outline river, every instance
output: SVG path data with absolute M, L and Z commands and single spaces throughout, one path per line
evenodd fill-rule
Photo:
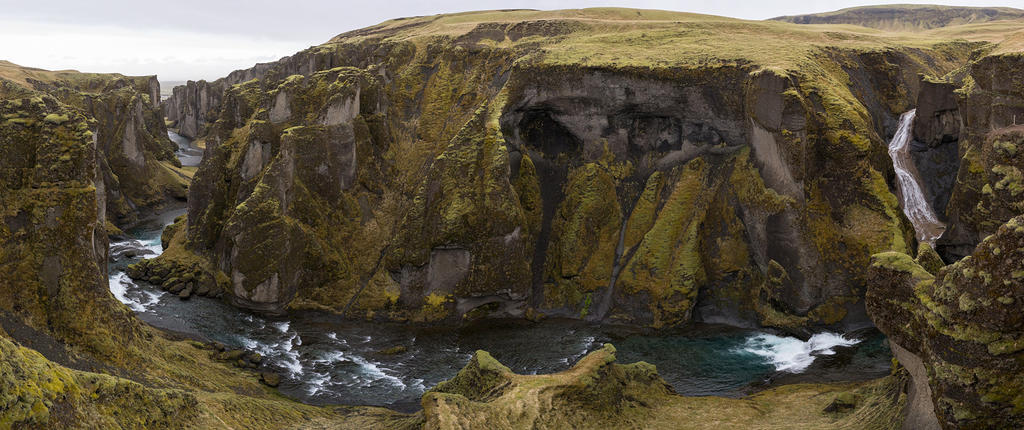
M 612 326 L 573 320 L 549 320 L 538 323 L 515 320 L 486 321 L 455 327 L 431 327 L 346 321 L 322 312 L 294 312 L 285 318 L 270 318 L 235 309 L 219 300 L 199 297 L 184 301 L 149 284 L 130 280 L 123 269 L 140 258 L 151 258 L 162 252 L 159 232 L 185 209 L 162 214 L 128 232 L 132 239 L 111 244 L 110 288 L 115 297 L 134 311 L 140 319 L 156 327 L 259 352 L 270 369 L 282 375 L 281 393 L 311 404 L 379 405 L 402 411 L 417 411 L 421 394 L 440 381 L 453 377 L 479 348 L 488 351 L 514 371 L 526 374 L 550 373 L 567 369 L 578 359 L 609 341 L 617 347 L 619 362 L 646 361 L 656 365 L 661 376 L 682 395 L 713 395 L 737 397 L 778 382 L 830 382 L 864 380 L 888 375 L 891 356 L 884 337 L 874 328 L 850 334 L 818 333 L 806 341 L 756 330 L 698 324 L 677 330 L 651 332 L 632 327 Z M 400 346 L 398 354 L 385 351 Z

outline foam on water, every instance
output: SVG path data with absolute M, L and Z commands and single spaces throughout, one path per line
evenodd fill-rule
M 306 388 L 307 393 L 312 396 L 317 394 L 325 390 L 327 385 L 331 379 L 328 373 L 310 372 L 306 377 L 305 383 L 309 385 Z
M 129 295 L 129 287 L 136 287 L 133 281 L 123 272 L 118 272 L 109 278 L 109 287 L 112 294 L 122 303 L 126 305 L 135 312 L 147 312 L 154 305 L 159 302 L 159 298 L 165 293 L 162 292 L 154 292 L 146 290 L 135 291 L 134 294 Z
M 153 238 L 136 241 L 141 244 L 143 248 L 151 251 L 157 255 L 162 254 L 163 250 L 161 239 L 158 235 L 156 238 Z
M 832 349 L 838 346 L 851 346 L 861 342 L 856 339 L 848 339 L 838 333 L 824 332 L 813 335 L 809 340 L 805 342 L 793 337 L 782 337 L 769 334 L 761 334 L 748 338 L 741 348 L 742 352 L 750 353 L 765 359 L 774 366 L 776 370 L 781 372 L 800 373 L 812 364 L 816 355 L 831 355 L 836 352 Z

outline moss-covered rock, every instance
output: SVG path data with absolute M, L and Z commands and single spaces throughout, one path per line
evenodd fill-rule
M 301 308 L 328 310 L 361 319 L 449 322 L 485 317 L 562 316 L 664 327 L 696 320 L 792 327 L 857 323 L 870 255 L 883 251 L 913 252 L 913 233 L 886 181 L 893 175 L 884 142 L 898 115 L 916 103 L 921 74 L 939 77 L 964 66 L 979 43 L 892 40 L 846 28 L 843 38 L 820 38 L 793 24 L 725 22 L 688 15 L 665 15 L 698 26 L 728 24 L 735 32 L 698 39 L 660 16 L 601 9 L 575 12 L 494 12 L 386 23 L 370 32 L 350 33 L 277 62 L 233 73 L 217 81 L 186 84 L 165 104 L 169 117 L 208 142 L 208 152 L 191 188 L 184 251 L 166 253 L 160 260 L 199 258 L 208 277 L 226 280 L 231 303 L 272 313 Z M 695 47 L 668 50 L 656 46 Z
M 643 362 L 628 364 L 616 363 L 614 346 L 607 345 L 587 355 L 565 372 L 543 375 L 520 375 L 513 373 L 484 351 L 478 351 L 458 375 L 424 394 L 421 414 L 424 429 L 458 429 L 479 427 L 556 429 L 561 428 L 728 428 L 841 428 L 896 429 L 903 423 L 902 410 L 907 398 L 905 390 L 908 373 L 897 369 L 892 376 L 865 383 L 828 385 L 798 384 L 777 387 L 741 399 L 679 396 L 660 378 L 654 366 Z M 829 405 L 841 404 L 830 411 Z
M 103 216 L 104 198 L 104 183 L 97 173 L 99 161 L 102 157 L 96 146 L 96 135 L 91 130 L 95 123 L 82 113 L 45 94 L 41 97 L 0 101 L 0 112 L 5 117 L 25 120 L 0 122 L 0 249 L 0 307 L 15 314 L 32 327 L 52 334 L 62 341 L 80 346 L 90 353 L 113 360 L 123 359 L 122 345 L 136 341 L 141 331 L 128 310 L 115 301 L 107 289 L 107 223 Z M 58 124 L 43 119 L 52 115 L 68 118 Z
M 174 171 L 172 167 L 181 167 L 174 154 L 175 145 L 169 140 L 159 107 L 159 83 L 154 76 L 128 77 L 117 74 L 97 74 L 72 72 L 52 72 L 5 63 L 0 69 L 0 79 L 3 83 L 0 99 L 19 106 L 26 97 L 50 96 L 69 109 L 79 112 L 89 118 L 88 130 L 95 134 L 95 147 L 99 149 L 96 167 L 102 177 L 107 217 L 117 226 L 125 227 L 185 197 L 189 180 Z M 53 112 L 40 119 L 47 126 L 60 126 L 71 120 L 70 115 Z M 7 122 L 21 121 L 12 112 L 4 115 Z M 71 153 L 63 156 L 74 158 Z
M 602 349 L 591 353 L 579 361 L 573 368 L 558 374 L 530 376 L 516 375 L 485 352 L 478 351 L 468 365 L 453 379 L 442 383 L 424 395 L 422 402 L 424 408 L 425 428 L 463 428 L 482 425 L 500 428 L 598 428 L 643 426 L 654 406 L 667 401 L 672 392 L 671 388 L 661 380 L 653 366 L 642 362 L 628 365 L 615 364 L 615 349 L 609 344 Z
M 958 94 L 958 106 L 963 119 L 959 137 L 960 166 L 946 213 L 950 225 L 935 247 L 948 263 L 970 254 L 981 240 L 992 234 L 1005 222 L 1024 211 L 1024 187 L 1021 172 L 1024 167 L 1024 147 L 1024 129 L 1017 125 L 1018 119 L 1024 117 L 1024 80 L 1017 71 L 1024 62 L 1019 53 L 993 53 L 970 63 Z
M 1024 264 L 1024 217 L 1017 216 L 1001 226 L 995 234 L 985 239 L 972 255 L 942 269 L 933 276 L 906 255 L 897 253 L 878 254 L 874 258 L 867 301 L 869 311 L 880 329 L 899 345 L 920 357 L 927 369 L 936 412 L 944 426 L 951 428 L 1008 428 L 1021 426 L 1024 421 L 1024 395 L 1021 362 L 1024 351 L 1024 322 L 1017 306 L 1024 295 Z

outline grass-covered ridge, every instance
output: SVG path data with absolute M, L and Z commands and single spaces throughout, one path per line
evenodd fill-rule
M 825 25 L 798 25 L 777 21 L 753 21 L 681 12 L 616 8 L 591 8 L 548 11 L 485 11 L 396 19 L 374 26 L 337 35 L 321 47 L 370 40 L 393 42 L 408 41 L 418 44 L 431 37 L 444 36 L 459 42 L 471 42 L 496 47 L 518 48 L 534 54 L 536 59 L 543 62 L 592 66 L 621 66 L 674 67 L 736 62 L 756 64 L 768 68 L 788 68 L 803 65 L 810 52 L 824 46 L 845 49 L 889 49 L 899 46 L 925 48 L 959 39 L 998 42 L 1008 37 L 1011 28 L 1024 22 L 1024 11 L 1006 8 L 998 20 L 953 22 L 923 31 L 885 30 L 844 23 Z M 507 37 L 491 30 L 504 25 L 510 26 Z M 917 8 L 900 6 L 900 13 L 912 15 Z M 968 26 L 971 34 L 960 32 Z

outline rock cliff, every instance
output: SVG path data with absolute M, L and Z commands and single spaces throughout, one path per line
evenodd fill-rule
M 95 123 L 90 128 L 95 134 L 99 156 L 96 160 L 104 185 L 107 218 L 116 226 L 127 226 L 150 214 L 186 197 L 188 178 L 177 169 L 181 167 L 173 153 L 175 146 L 169 141 L 159 106 L 159 84 L 155 76 L 129 77 L 113 74 L 95 74 L 66 71 L 55 72 L 18 66 L 8 62 L 0 62 L 0 72 L 5 98 L 17 98 L 34 99 L 46 94 L 69 108 L 79 111 Z
M 141 128 L 123 123 L 145 118 L 154 106 L 138 104 L 139 93 L 128 97 L 125 88 L 107 88 L 123 79 L 59 71 L 59 80 L 45 91 L 28 89 L 26 81 L 55 73 L 18 67 L 17 71 L 31 75 L 24 81 L 0 65 L 4 80 L 0 78 L 0 428 L 264 428 L 276 426 L 393 427 L 411 419 L 381 409 L 355 408 L 342 415 L 335 411 L 287 401 L 259 383 L 256 376 L 223 365 L 197 343 L 168 340 L 165 335 L 140 322 L 129 309 L 113 298 L 108 287 L 107 266 L 106 176 L 119 158 L 131 159 L 130 154 L 150 157 L 152 153 L 123 151 L 146 143 L 141 139 L 121 148 L 123 134 L 106 141 L 115 147 L 103 147 L 103 133 L 138 133 Z M 95 85 L 105 89 L 101 93 L 72 95 L 69 85 Z M 92 117 L 102 106 L 132 109 L 114 109 L 107 118 Z M 127 105 L 116 105 L 115 100 L 137 100 Z M 105 127 L 121 124 L 116 131 Z
M 1016 125 L 1018 121 L 1024 121 L 1024 93 L 1021 89 L 1022 77 L 1016 72 L 1024 60 L 1019 54 L 996 52 L 972 63 L 957 93 L 957 103 L 962 123 L 958 136 L 961 158 L 956 180 L 946 211 L 950 224 L 942 238 L 937 242 L 937 249 L 948 263 L 970 254 L 979 242 L 1012 217 L 1024 211 L 1023 180 L 1020 172 L 1024 165 L 1024 158 L 1018 148 L 1021 143 L 1022 129 Z
M 667 328 L 696 320 L 800 329 L 810 326 L 866 324 L 861 295 L 876 324 L 890 336 L 901 365 L 887 378 L 856 384 L 783 386 L 741 399 L 676 397 L 649 364 L 616 365 L 611 345 L 592 353 L 566 373 L 517 376 L 482 351 L 461 372 L 423 396 L 423 412 L 407 415 L 366 407 L 314 407 L 285 400 L 251 374 L 216 361 L 217 353 L 196 342 L 175 341 L 140 322 L 108 293 L 105 269 L 107 219 L 123 224 L 178 197 L 185 189 L 153 105 L 159 94 L 154 79 L 47 71 L 0 64 L 0 427 L 216 427 L 465 428 L 484 422 L 494 427 L 698 427 L 804 426 L 813 428 L 1018 427 L 1022 424 L 1022 236 L 1020 154 L 1019 41 L 994 45 L 987 35 L 949 42 L 947 33 L 888 34 L 845 27 L 816 32 L 794 25 L 654 11 L 595 9 L 583 11 L 502 11 L 403 19 L 344 34 L 321 46 L 208 83 L 188 83 L 163 106 L 186 135 L 207 139 L 207 151 L 189 193 L 189 214 L 166 231 L 164 256 L 132 268 L 132 274 L 157 284 L 194 283 L 242 307 L 270 312 L 312 307 L 366 319 L 450 322 L 473 318 L 562 316 Z M 952 227 L 940 250 L 945 257 L 973 254 L 947 267 L 928 245 L 918 247 L 892 193 L 885 144 L 899 114 L 917 105 L 924 117 L 914 132 L 925 151 L 957 143 L 958 171 L 946 211 Z
M 695 320 L 784 327 L 868 323 L 861 304 L 869 255 L 885 250 L 912 251 L 914 237 L 887 183 L 892 174 L 884 147 L 899 114 L 917 103 L 920 73 L 939 77 L 966 64 L 975 43 L 899 45 L 878 37 L 866 47 L 837 38 L 821 41 L 790 24 L 747 22 L 683 14 L 644 12 L 619 26 L 629 13 L 612 8 L 584 11 L 499 12 L 400 20 L 341 35 L 326 44 L 209 83 L 197 82 L 178 89 L 165 106 L 170 118 L 206 124 L 207 155 L 192 187 L 183 247 L 152 263 L 160 283 L 190 272 L 225 292 L 235 305 L 275 313 L 294 307 L 326 309 L 359 318 L 434 321 L 494 316 L 565 316 L 663 327 Z M 710 36 L 720 55 L 710 57 L 699 50 L 658 50 L 657 46 L 696 46 L 690 29 L 715 25 L 737 29 L 731 37 Z M 757 53 L 745 49 L 743 39 L 766 45 Z
M 884 253 L 873 256 L 867 300 L 868 309 L 877 325 L 897 345 L 898 359 L 909 362 L 921 361 L 927 371 L 915 374 L 913 378 L 929 382 L 933 410 L 944 428 L 1015 428 L 1024 425 L 1024 369 L 1021 364 L 1024 353 L 1024 325 L 1019 308 L 1024 290 L 1024 218 L 1019 215 L 1001 226 L 995 234 L 985 239 L 971 255 L 932 274 L 903 253 Z
M 96 122 L 78 110 L 63 104 L 52 96 L 11 92 L 8 81 L 3 81 L 0 104 L 0 194 L 3 204 L 0 214 L 0 288 L 0 311 L 15 314 L 29 325 L 51 333 L 63 342 L 79 344 L 91 352 L 102 355 L 111 353 L 118 339 L 132 340 L 136 334 L 130 312 L 114 300 L 106 286 L 107 239 L 104 213 L 105 185 L 99 169 L 101 156 L 97 143 Z

